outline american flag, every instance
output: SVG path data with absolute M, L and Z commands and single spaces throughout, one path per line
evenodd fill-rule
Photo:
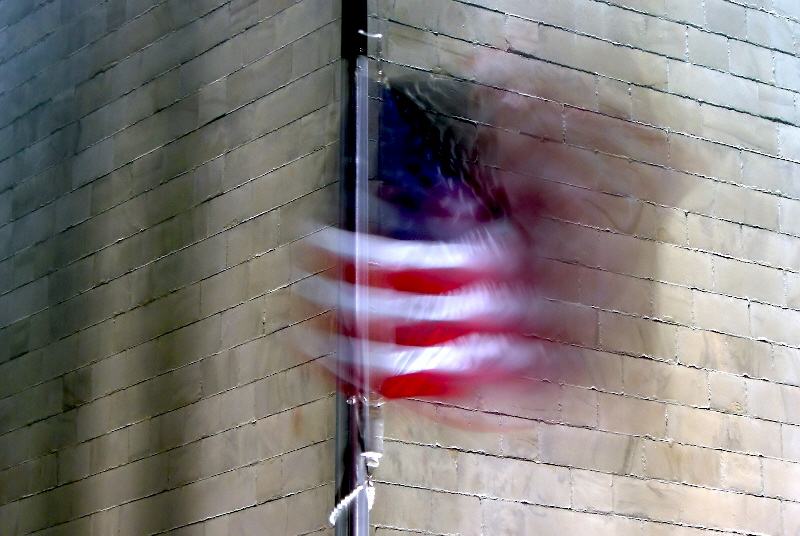
M 523 335 L 532 303 L 530 289 L 524 277 L 524 234 L 509 215 L 502 188 L 493 183 L 491 170 L 481 166 L 472 125 L 440 112 L 457 104 L 460 96 L 444 84 L 429 81 L 386 85 L 382 91 L 377 174 L 370 182 L 368 232 L 359 235 L 336 228 L 327 228 L 313 237 L 314 248 L 339 266 L 336 276 L 318 276 L 308 298 L 325 307 L 339 307 L 340 320 L 335 336 L 355 351 L 340 354 L 329 367 L 357 386 L 364 381 L 351 357 L 361 352 L 365 357 L 369 388 L 387 398 L 459 395 L 475 387 L 516 374 L 541 356 L 541 344 Z

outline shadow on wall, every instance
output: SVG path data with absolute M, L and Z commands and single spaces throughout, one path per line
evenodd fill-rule
M 55 345 L 75 368 L 63 377 L 63 411 L 37 427 L 43 431 L 30 437 L 30 451 L 57 450 L 59 487 L 19 504 L 20 533 L 58 525 L 67 534 L 147 534 L 185 524 L 191 517 L 192 503 L 180 486 L 197 478 L 208 467 L 192 427 L 200 420 L 213 420 L 212 412 L 191 405 L 202 399 L 202 358 L 210 358 L 220 350 L 220 316 L 202 318 L 199 280 L 226 268 L 225 237 L 209 235 L 206 197 L 218 192 L 222 179 L 221 159 L 213 159 L 190 171 L 193 162 L 206 161 L 208 152 L 223 148 L 224 138 L 202 144 L 182 134 L 199 126 L 197 94 L 171 102 L 156 120 L 131 126 L 130 146 L 115 146 L 109 157 L 115 169 L 95 180 L 92 218 L 68 230 L 55 256 L 89 270 L 78 277 L 81 281 L 91 280 L 88 292 L 54 306 L 48 332 L 50 341 L 68 337 Z M 109 94 L 95 95 L 98 102 L 113 99 Z M 151 145 L 156 149 L 140 157 L 138 153 Z M 177 78 L 169 77 L 176 86 L 167 92 L 177 94 Z M 93 325 L 85 326 L 90 319 L 103 319 Z M 72 183 L 82 183 L 85 178 L 76 176 Z M 64 284 L 63 278 L 54 278 L 52 282 Z M 236 444 L 229 452 L 238 456 Z M 54 296 L 64 289 L 51 289 Z

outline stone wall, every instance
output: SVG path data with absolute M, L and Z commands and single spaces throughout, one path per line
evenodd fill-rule
M 473 120 L 501 147 L 492 165 L 534 187 L 538 184 L 557 198 L 542 233 L 546 258 L 541 335 L 552 341 L 550 360 L 516 385 L 455 404 L 407 403 L 386 405 L 386 457 L 377 472 L 376 534 L 602 534 L 629 535 L 796 534 L 800 529 L 800 283 L 800 210 L 797 41 L 800 34 L 800 4 L 776 0 L 525 0 L 424 1 L 396 0 L 373 6 L 375 28 L 384 32 L 382 71 L 388 78 L 413 74 L 468 81 L 473 93 L 503 105 Z
M 488 161 L 525 188 L 538 188 L 560 201 L 535 225 L 542 247 L 540 336 L 549 341 L 550 357 L 526 379 L 457 403 L 407 402 L 386 404 L 386 453 L 377 474 L 377 495 L 372 517 L 376 535 L 435 534 L 796 535 L 800 530 L 800 138 L 798 123 L 800 5 L 793 0 L 382 0 L 372 5 L 374 29 L 385 36 L 372 47 L 384 76 L 433 75 L 462 84 L 474 97 L 477 128 L 501 150 Z M 292 282 L 302 277 L 291 262 L 336 181 L 339 127 L 339 2 L 334 0 L 0 0 L 0 532 L 4 534 L 173 535 L 330 534 L 326 518 L 333 501 L 333 387 L 293 343 L 302 321 L 315 313 L 294 298 Z
M 292 301 L 290 259 L 307 214 L 337 179 L 339 6 L 330 0 L 273 1 L 211 0 L 1 0 L 0 15 L 0 451 L 0 534 L 90 535 L 191 534 L 300 534 L 324 529 L 332 495 L 333 384 L 314 374 L 291 343 L 293 327 L 306 313 Z

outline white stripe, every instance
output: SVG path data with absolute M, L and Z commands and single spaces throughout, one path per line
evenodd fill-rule
M 368 365 L 372 371 L 383 376 L 393 376 L 425 371 L 434 371 L 448 373 L 468 373 L 490 367 L 507 373 L 520 370 L 543 358 L 546 353 L 545 342 L 504 335 L 473 334 L 455 340 L 446 345 L 427 347 L 408 347 L 382 343 L 369 342 Z
M 518 285 L 484 284 L 473 285 L 442 294 L 420 294 L 368 287 L 367 303 L 369 314 L 376 318 L 412 321 L 459 321 L 474 318 L 480 318 L 493 325 L 501 325 L 513 321 L 518 321 L 530 314 L 535 302 L 535 297 L 531 290 Z M 347 312 L 354 312 L 356 307 L 354 292 L 357 286 L 349 283 L 333 281 L 323 276 L 315 276 L 295 284 L 298 293 L 306 299 L 326 308 L 338 307 Z M 340 284 L 343 292 L 338 292 Z
M 365 240 L 367 260 L 370 264 L 374 264 L 391 269 L 400 267 L 408 269 L 465 268 L 496 269 L 501 268 L 509 272 L 517 267 L 511 260 L 516 258 L 512 253 L 516 247 L 513 230 L 507 225 L 498 224 L 494 226 L 487 226 L 479 233 L 475 233 L 459 242 L 440 242 L 412 240 L 397 240 L 375 235 L 366 235 Z M 347 260 L 352 260 L 355 256 L 355 246 L 354 233 L 329 226 L 310 237 L 315 246 Z

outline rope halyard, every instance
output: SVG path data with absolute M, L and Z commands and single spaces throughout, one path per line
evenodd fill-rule
M 361 484 L 339 501 L 339 502 L 332 510 L 329 516 L 329 521 L 330 525 L 335 526 L 337 519 L 344 509 L 349 506 L 362 490 L 366 491 L 368 506 L 368 510 L 371 510 L 374 502 L 375 490 L 372 477 L 368 477 L 366 481 Z

